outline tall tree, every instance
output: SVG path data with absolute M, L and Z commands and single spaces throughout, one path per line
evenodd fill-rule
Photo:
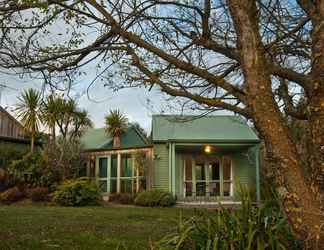
M 106 133 L 114 138 L 113 139 L 113 147 L 120 147 L 121 144 L 120 135 L 126 132 L 128 128 L 128 118 L 120 112 L 121 111 L 117 109 L 115 110 L 110 110 L 109 114 L 106 115 L 105 118 Z
M 24 91 L 18 99 L 19 101 L 16 106 L 16 109 L 18 113 L 18 116 L 22 123 L 25 129 L 30 133 L 31 139 L 31 150 L 32 154 L 34 152 L 34 148 L 35 140 L 36 136 L 39 131 L 39 128 L 41 116 L 40 108 L 41 102 L 41 96 L 40 92 L 34 89 L 29 89 Z
M 51 133 L 52 142 L 55 143 L 56 133 L 56 121 L 58 117 L 60 114 L 60 104 L 58 99 L 55 95 L 51 94 L 52 95 L 47 96 L 46 100 L 42 103 L 42 110 L 41 108 L 42 114 L 42 122 L 50 129 Z
M 115 88 L 144 86 L 157 88 L 170 95 L 178 98 L 194 108 L 210 111 L 225 109 L 240 114 L 253 122 L 266 145 L 267 155 L 274 163 L 271 170 L 280 192 L 282 205 L 297 235 L 311 243 L 316 241 L 323 221 L 324 157 L 324 12 L 324 0 L 309 1 L 247 0 L 212 0 L 188 1 L 141 0 L 101 1 L 92 0 L 74 1 L 23 1 L 19 2 L 5 1 L 0 2 L 1 32 L 0 67 L 27 73 L 42 72 L 50 77 L 75 76 L 87 62 L 98 62 L 99 76 L 106 76 L 108 80 L 113 76 L 124 76 L 125 82 L 111 80 L 108 84 Z M 309 138 L 309 150 L 306 156 L 299 151 L 290 126 L 290 120 L 304 121 Z M 59 46 L 53 42 L 39 43 L 40 38 L 45 40 L 51 32 L 58 32 L 50 28 L 57 22 L 63 23 L 60 33 L 65 41 Z M 311 175 L 305 175 L 305 166 Z M 90 33 L 98 36 L 89 38 Z M 34 15 L 29 15 L 32 8 Z

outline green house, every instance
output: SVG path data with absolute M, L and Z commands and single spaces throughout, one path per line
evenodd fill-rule
M 152 138 L 150 144 L 133 126 L 121 137 L 121 146 L 113 149 L 112 138 L 105 134 L 103 129 L 89 131 L 83 139 L 85 146 L 85 154 L 88 158 L 88 174 L 97 179 L 101 186 L 104 194 L 109 195 L 116 192 L 138 192 L 144 189 L 159 189 L 171 192 L 176 197 L 178 202 L 236 202 L 239 196 L 240 186 L 245 185 L 256 194 L 256 199 L 260 200 L 259 159 L 259 149 L 260 141 L 252 129 L 240 118 L 236 116 L 207 116 L 199 118 L 192 116 L 158 115 L 152 115 Z M 138 161 L 139 155 L 143 155 L 146 161 Z M 145 168 L 138 167 L 138 162 L 144 162 Z

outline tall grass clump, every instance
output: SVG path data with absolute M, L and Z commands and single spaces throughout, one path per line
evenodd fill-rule
M 267 201 L 258 207 L 254 205 L 248 192 L 242 189 L 241 194 L 241 200 L 242 204 L 240 209 L 232 210 L 221 208 L 215 212 L 207 211 L 198 211 L 195 215 L 188 219 L 184 219 L 180 216 L 177 231 L 166 236 L 155 244 L 154 249 L 177 249 L 232 250 L 243 250 L 290 249 L 300 249 L 293 237 L 292 232 L 285 218 L 281 212 L 278 204 L 274 201 Z

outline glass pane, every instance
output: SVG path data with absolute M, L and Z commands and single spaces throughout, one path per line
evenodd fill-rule
M 231 183 L 229 182 L 225 182 L 223 185 L 224 192 L 224 196 L 230 196 L 231 195 L 230 191 L 231 189 Z
M 209 183 L 209 192 L 210 196 L 220 196 L 220 183 L 217 183 L 213 182 L 215 183 Z
M 111 177 L 117 177 L 117 155 L 111 155 Z
M 99 177 L 103 178 L 107 177 L 107 158 L 99 158 Z
M 231 180 L 231 159 L 228 157 L 224 157 L 223 160 L 223 179 L 226 180 Z
M 111 179 L 110 182 L 110 193 L 116 193 L 117 191 L 117 180 L 115 179 Z
M 132 181 L 131 179 L 127 180 L 129 179 L 125 180 L 121 180 L 121 192 L 124 193 L 132 193 Z
M 209 167 L 209 176 L 210 180 L 220 180 L 220 167 L 219 162 L 214 162 L 216 163 L 212 163 Z
M 197 182 L 196 185 L 196 196 L 205 196 L 206 194 L 206 183 L 204 182 Z
M 191 157 L 190 159 L 189 157 L 185 159 L 185 180 L 187 181 L 191 181 L 192 179 L 192 164 Z
M 200 165 L 196 165 L 196 180 L 205 180 L 205 166 L 202 164 L 198 164 Z
M 107 192 L 107 181 L 99 181 L 99 187 L 101 192 Z
M 122 155 L 121 158 L 121 177 L 132 177 L 132 160 L 131 155 Z
M 186 182 L 185 185 L 185 196 L 187 197 L 192 196 L 192 183 L 190 182 Z

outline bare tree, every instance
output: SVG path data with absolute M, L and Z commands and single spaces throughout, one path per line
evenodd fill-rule
M 209 110 L 225 109 L 241 115 L 252 121 L 266 144 L 267 152 L 275 164 L 272 171 L 280 191 L 282 204 L 296 233 L 301 238 L 315 243 L 323 224 L 323 212 L 320 205 L 323 200 L 324 132 L 324 1 L 319 0 L 309 1 L 269 0 L 265 1 L 239 0 L 202 1 L 186 0 L 139 0 L 101 1 L 91 0 L 11 1 L 1 0 L 0 5 L 0 24 L 1 28 L 0 49 L 0 67 L 21 74 L 37 75 L 41 73 L 53 81 L 54 77 L 75 77 L 82 72 L 82 66 L 91 63 L 97 63 L 99 76 L 109 79 L 113 76 L 122 76 L 125 80 L 121 86 L 111 80 L 110 86 L 114 88 L 143 86 L 157 88 L 169 95 L 180 98 L 186 104 Z M 309 134 L 310 154 L 306 158 L 298 151 L 288 123 L 292 120 L 304 120 Z M 313 175 L 305 175 L 301 160 L 307 158 L 307 165 Z

